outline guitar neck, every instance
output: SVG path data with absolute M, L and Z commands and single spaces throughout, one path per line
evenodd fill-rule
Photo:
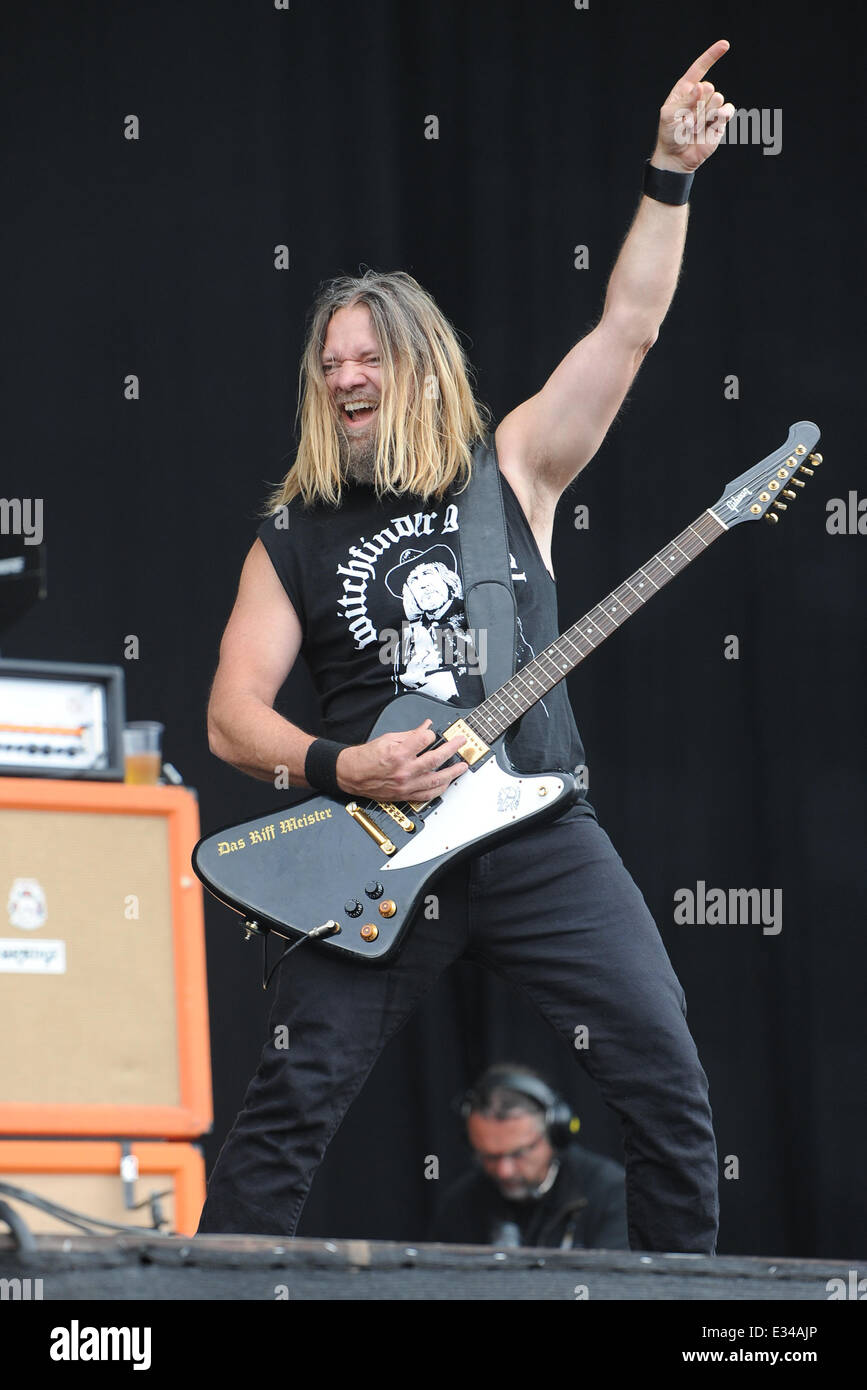
M 475 709 L 464 721 L 488 744 L 501 735 L 651 598 L 728 529 L 709 509 L 539 654 Z

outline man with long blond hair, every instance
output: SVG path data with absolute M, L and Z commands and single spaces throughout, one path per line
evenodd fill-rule
M 291 471 L 274 493 L 242 571 L 238 596 L 224 634 L 208 712 L 209 744 L 217 756 L 255 777 L 271 781 L 282 767 L 296 786 L 382 802 L 431 801 L 466 771 L 460 734 L 431 752 L 431 725 L 367 738 L 397 683 L 467 706 L 484 698 L 471 662 L 452 664 L 461 681 L 442 676 L 466 623 L 460 567 L 460 510 L 477 447 L 489 438 L 490 415 L 475 398 L 458 336 L 428 293 L 408 273 L 368 273 L 327 282 L 314 306 L 301 367 L 299 448 Z M 718 1219 L 716 1154 L 706 1080 L 686 1023 L 684 995 L 644 901 L 583 795 L 565 814 L 447 872 L 437 881 L 438 921 L 417 923 L 394 963 L 378 969 L 314 950 L 298 953 L 279 975 L 268 1044 L 211 1176 L 199 1230 L 292 1236 L 321 1157 L 383 1048 L 447 966 L 464 955 L 516 982 L 569 1044 L 584 1029 L 589 1046 L 575 1053 L 622 1121 L 631 1248 L 713 1253 Z M 540 391 L 504 418 L 491 437 L 499 467 L 520 633 L 518 666 L 558 635 L 550 546 L 556 502 L 598 449 L 662 323 L 676 286 L 685 238 L 689 187 L 695 170 L 711 155 L 733 110 L 703 77 L 729 44 L 713 44 L 684 74 L 661 109 L 657 142 L 635 218 L 612 273 L 600 322 L 569 352 Z M 585 758 L 563 680 L 510 731 L 509 756 L 520 771 L 577 767 Z M 277 714 L 273 702 L 302 651 L 321 699 L 324 737 L 315 737 Z M 274 1029 L 288 1026 L 290 1047 L 277 1048 Z M 383 649 L 410 621 L 410 641 Z

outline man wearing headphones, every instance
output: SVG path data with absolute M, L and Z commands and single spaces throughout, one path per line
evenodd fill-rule
M 601 1249 L 628 1249 L 624 1168 L 610 1160 L 571 1143 L 580 1123 L 566 1103 L 536 1073 L 525 1067 L 501 1064 L 489 1068 L 464 1097 L 459 1108 L 479 1167 L 458 1179 L 446 1193 L 434 1219 L 430 1239 L 442 1243 Z

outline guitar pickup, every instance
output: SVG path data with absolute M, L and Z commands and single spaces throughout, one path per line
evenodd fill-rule
M 442 766 L 449 766 L 454 764 L 456 758 L 460 758 L 470 766 L 480 761 L 490 752 L 490 748 L 484 742 L 469 726 L 464 720 L 459 719 L 442 732 L 435 743 L 422 751 L 426 753 L 435 750 L 438 746 L 459 735 L 464 735 L 465 741 L 454 756 L 446 761 Z M 411 809 L 417 813 L 432 802 L 424 800 L 419 802 L 409 802 Z
M 465 736 L 466 741 L 458 751 L 458 756 L 471 766 L 480 760 L 490 752 L 489 748 L 477 734 L 468 726 L 464 720 L 457 720 L 443 732 L 442 738 L 446 741 L 460 734 Z

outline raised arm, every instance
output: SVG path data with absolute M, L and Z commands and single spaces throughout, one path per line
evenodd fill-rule
M 609 280 L 602 316 L 597 326 L 572 348 L 538 393 L 507 415 L 496 431 L 497 452 L 504 471 L 530 490 L 556 499 L 597 452 L 649 348 L 654 344 L 672 299 L 680 271 L 688 217 L 688 204 L 671 205 L 643 195 Z M 656 146 L 650 163 L 656 168 L 692 174 L 715 150 L 734 109 L 703 75 L 729 48 L 727 40 L 720 40 L 707 49 L 678 80 L 661 108 Z

